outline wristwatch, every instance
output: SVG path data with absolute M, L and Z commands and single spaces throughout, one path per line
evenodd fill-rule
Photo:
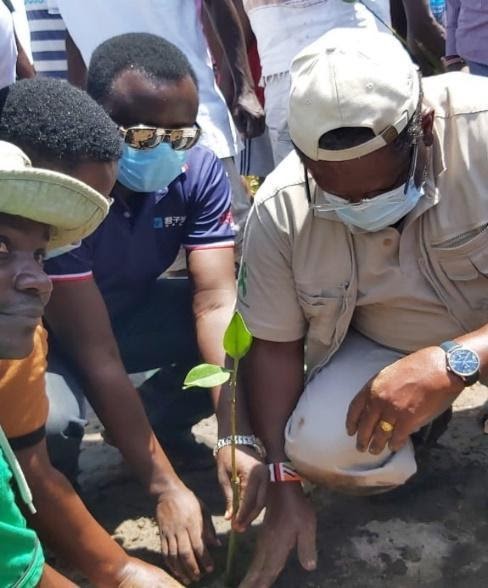
M 235 446 L 247 446 L 253 448 L 260 457 L 264 459 L 266 456 L 266 451 L 264 446 L 261 440 L 254 435 L 235 435 Z M 232 434 L 228 436 L 223 438 L 219 438 L 214 448 L 213 452 L 214 458 L 221 449 L 232 444 L 233 439 Z
M 476 352 L 460 344 L 453 341 L 446 341 L 439 345 L 446 352 L 446 357 L 447 369 L 461 378 L 468 386 L 472 385 L 478 381 L 480 376 L 480 358 Z

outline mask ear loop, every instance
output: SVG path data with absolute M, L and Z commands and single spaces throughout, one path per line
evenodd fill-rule
M 311 193 L 308 176 L 308 172 L 306 167 L 303 163 L 304 172 L 306 195 L 309 206 L 313 205 L 312 204 L 312 200 Z
M 415 183 L 415 172 L 416 174 L 418 156 L 419 148 L 418 141 L 416 140 L 413 145 L 413 152 L 406 183 L 405 182 L 404 195 L 406 195 L 412 183 L 416 184 Z

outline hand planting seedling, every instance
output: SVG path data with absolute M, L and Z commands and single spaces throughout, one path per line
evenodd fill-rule
M 231 470 L 232 504 L 233 518 L 238 511 L 240 500 L 240 493 L 239 478 L 237 474 L 236 459 L 236 438 L 237 434 L 236 425 L 236 391 L 239 362 L 247 354 L 251 347 L 253 339 L 240 313 L 236 311 L 224 335 L 223 347 L 226 353 L 233 361 L 232 370 L 212 364 L 201 364 L 195 367 L 188 373 L 183 385 L 184 389 L 195 387 L 211 388 L 222 385 L 230 380 L 231 408 L 230 418 L 231 440 Z M 235 531 L 231 529 L 228 549 L 225 579 L 227 585 L 232 585 L 237 536 Z

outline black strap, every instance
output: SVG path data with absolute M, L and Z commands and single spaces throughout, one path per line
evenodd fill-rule
M 1 0 L 8 10 L 12 13 L 16 10 L 15 9 L 11 1 L 12 0 Z
M 45 426 L 41 426 L 40 428 L 25 435 L 18 437 L 9 438 L 8 440 L 11 446 L 14 451 L 21 450 L 36 445 L 44 438 L 46 434 L 45 430 Z

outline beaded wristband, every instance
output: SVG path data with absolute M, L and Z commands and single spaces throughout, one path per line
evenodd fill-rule
M 301 476 L 297 472 L 293 465 L 289 462 L 281 462 L 277 463 L 268 464 L 268 468 L 270 473 L 270 482 L 301 482 L 302 480 Z

